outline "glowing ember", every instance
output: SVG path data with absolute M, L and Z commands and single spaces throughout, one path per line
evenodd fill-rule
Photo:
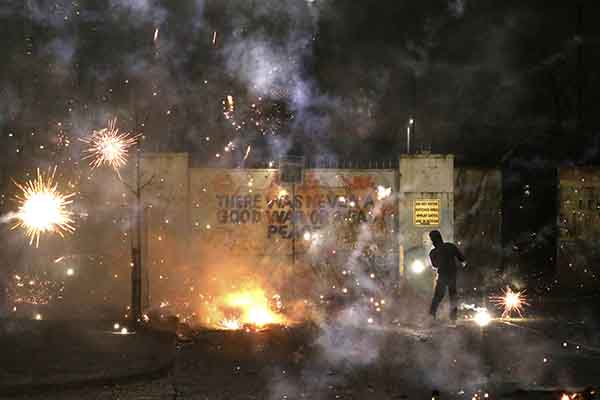
M 227 294 L 223 300 L 223 306 L 226 310 L 226 317 L 221 321 L 220 328 L 235 330 L 240 329 L 245 326 L 252 326 L 260 328 L 273 324 L 285 324 L 285 319 L 282 315 L 275 312 L 268 298 L 262 289 L 254 289 Z
M 496 305 L 503 308 L 502 318 L 506 318 L 510 317 L 513 311 L 517 313 L 521 318 L 522 316 L 523 307 L 529 305 L 524 294 L 526 291 L 513 292 L 511 288 L 507 287 L 501 296 L 493 296 L 489 299 Z
M 80 139 L 90 146 L 84 151 L 88 153 L 83 159 L 91 159 L 90 165 L 94 168 L 107 165 L 116 170 L 122 167 L 126 164 L 128 151 L 132 146 L 136 144 L 139 135 L 132 136 L 128 133 L 120 133 L 116 125 L 117 120 L 115 118 L 109 121 L 109 126 L 98 131 L 94 131 L 93 135 L 87 139 Z
M 67 210 L 67 206 L 72 203 L 71 199 L 75 194 L 62 194 L 57 189 L 57 185 L 54 181 L 56 171 L 56 167 L 46 177 L 37 170 L 37 176 L 35 180 L 31 180 L 22 185 L 18 183 L 15 183 L 22 193 L 16 197 L 20 204 L 18 213 L 16 215 L 17 223 L 11 228 L 14 229 L 20 227 L 24 228 L 31 244 L 35 241 L 38 248 L 41 233 L 51 232 L 57 233 L 62 237 L 65 232 L 74 232 L 72 213 Z

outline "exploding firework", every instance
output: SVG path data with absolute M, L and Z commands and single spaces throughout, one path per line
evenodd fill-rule
M 524 306 L 530 305 L 529 304 L 526 299 L 525 295 L 525 291 L 519 291 L 515 292 L 509 287 L 507 287 L 500 296 L 492 296 L 490 299 L 492 303 L 499 307 L 503 309 L 502 314 L 502 318 L 509 318 L 514 311 L 520 317 L 522 317 L 522 313 Z
M 59 234 L 62 238 L 65 232 L 74 232 L 72 213 L 68 210 L 68 206 L 72 203 L 72 198 L 76 193 L 63 194 L 58 191 L 58 186 L 54 179 L 56 171 L 56 166 L 52 171 L 45 175 L 38 169 L 36 179 L 28 181 L 23 184 L 15 183 L 22 193 L 15 197 L 20 204 L 16 216 L 17 222 L 12 229 L 23 227 L 29 239 L 30 246 L 35 241 L 38 248 L 41 234 L 50 232 Z
M 128 133 L 120 133 L 116 126 L 117 118 L 110 120 L 108 127 L 94 132 L 90 138 L 81 140 L 90 146 L 84 151 L 88 153 L 83 159 L 91 159 L 90 164 L 93 169 L 105 165 L 109 166 L 117 171 L 127 163 L 127 157 L 129 149 L 136 144 L 139 135 L 132 135 Z

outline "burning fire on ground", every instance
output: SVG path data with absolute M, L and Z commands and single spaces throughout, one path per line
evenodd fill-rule
M 283 314 L 283 305 L 280 296 L 277 294 L 270 296 L 261 288 L 251 288 L 235 290 L 208 301 L 208 316 L 205 321 L 207 325 L 214 328 L 228 330 L 260 331 L 274 325 L 287 325 L 292 322 Z

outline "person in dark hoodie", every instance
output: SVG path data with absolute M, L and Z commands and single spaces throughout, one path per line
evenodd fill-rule
M 466 266 L 466 259 L 455 244 L 448 242 L 444 242 L 441 233 L 434 229 L 429 235 L 434 247 L 429 254 L 432 266 L 436 269 L 438 276 L 430 309 L 430 313 L 434 320 L 436 319 L 437 309 L 443 298 L 447 287 L 450 300 L 450 319 L 455 323 L 458 309 L 457 304 L 457 285 L 456 281 L 457 273 L 457 268 L 456 259 L 460 261 L 463 267 Z

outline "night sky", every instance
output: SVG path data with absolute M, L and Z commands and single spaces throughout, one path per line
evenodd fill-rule
M 311 160 L 392 160 L 405 150 L 405 127 L 410 116 L 416 117 L 415 149 L 455 154 L 458 164 L 503 168 L 505 179 L 505 243 L 524 242 L 524 247 L 541 247 L 538 238 L 531 244 L 530 233 L 548 230 L 555 217 L 555 168 L 560 165 L 593 164 L 599 160 L 596 105 L 598 101 L 600 28 L 595 22 L 600 13 L 594 2 L 458 0 L 441 1 L 255 0 L 84 0 L 80 1 L 10 0 L 0 3 L 0 40 L 4 55 L 0 68 L 0 132 L 3 150 L 1 179 L 5 192 L 13 190 L 10 177 L 20 179 L 38 167 L 60 165 L 70 168 L 80 160 L 81 139 L 116 115 L 122 128 L 144 135 L 144 147 L 150 151 L 183 151 L 191 153 L 194 165 L 241 166 L 250 145 L 246 166 L 260 165 L 290 153 L 307 155 Z M 542 252 L 545 258 L 553 253 L 551 234 Z M 531 194 L 523 198 L 527 184 Z

